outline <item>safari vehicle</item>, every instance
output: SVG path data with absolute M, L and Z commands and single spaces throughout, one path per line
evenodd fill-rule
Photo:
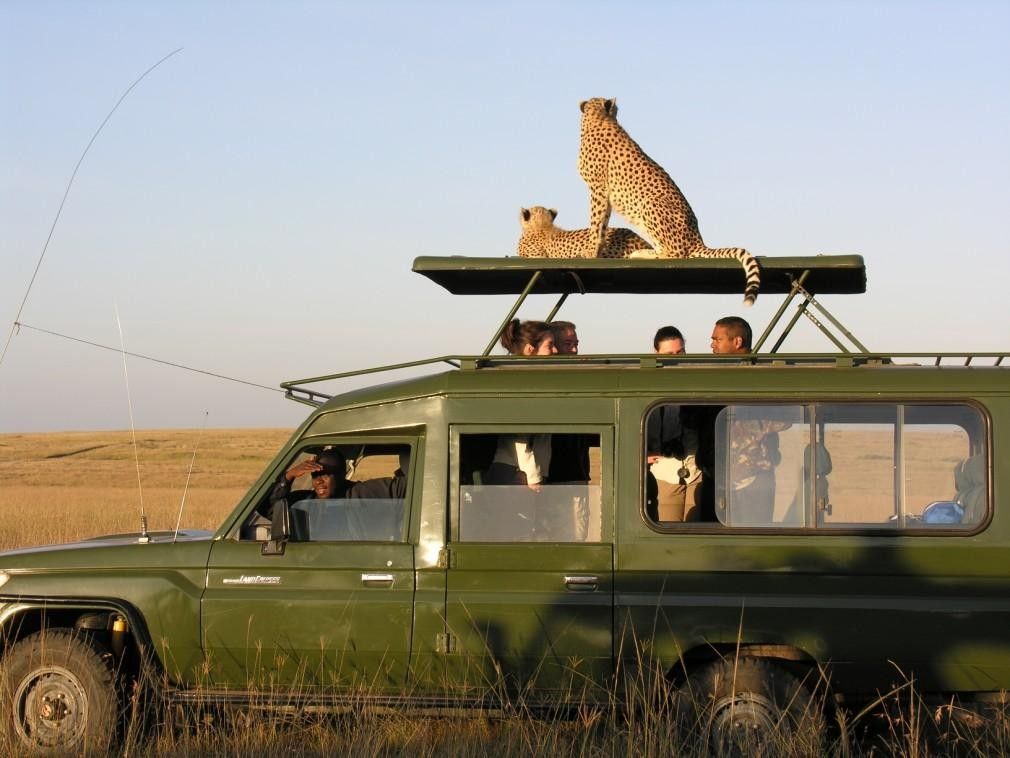
M 0 556 L 2 729 L 28 747 L 100 745 L 113 735 L 126 683 L 152 671 L 172 701 L 331 706 L 495 707 L 517 695 L 528 708 L 612 702 L 642 672 L 660 672 L 675 700 L 687 694 L 712 710 L 706 723 L 717 733 L 787 727 L 812 707 L 811 691 L 828 686 L 833 699 L 866 696 L 911 677 L 921 691 L 982 701 L 1010 688 L 1010 512 L 1005 502 L 1010 481 L 1010 386 L 1003 353 L 928 356 L 870 352 L 826 310 L 819 296 L 865 292 L 865 265 L 857 255 L 762 259 L 763 295 L 782 293 L 785 300 L 749 355 L 590 355 L 531 358 L 491 356 L 498 334 L 531 292 L 560 295 L 549 321 L 571 293 L 739 292 L 743 278 L 734 261 L 649 261 L 417 258 L 413 269 L 456 294 L 518 293 L 516 303 L 481 355 L 454 356 L 284 383 L 288 396 L 314 409 L 215 534 L 163 533 L 96 538 L 71 545 L 14 551 Z M 652 416 L 673 413 L 711 449 L 704 514 L 690 520 L 660 520 L 650 492 L 646 438 Z M 328 451 L 342 454 L 352 481 L 400 477 L 402 497 L 298 499 L 276 486 L 290 466 Z M 484 474 L 500 441 L 529 439 L 548 434 L 555 460 L 576 455 L 589 469 L 540 488 L 489 484 Z M 359 374 L 442 364 L 441 372 L 328 396 L 319 385 Z M 775 436 L 775 454 L 764 463 L 765 503 L 753 506 L 753 472 L 740 471 L 741 450 L 756 433 Z M 791 327 L 809 316 L 839 348 L 823 355 L 779 352 Z

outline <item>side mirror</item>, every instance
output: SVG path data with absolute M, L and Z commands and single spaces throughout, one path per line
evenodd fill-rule
M 271 539 L 262 544 L 261 555 L 283 555 L 285 551 L 285 546 L 290 534 L 290 513 L 287 500 L 282 498 L 273 503 L 271 515 Z

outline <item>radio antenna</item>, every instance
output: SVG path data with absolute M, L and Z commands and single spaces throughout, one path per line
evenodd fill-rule
M 148 533 L 146 513 L 144 507 L 141 474 L 132 403 L 127 366 L 127 357 L 124 338 L 118 309 L 118 305 L 114 304 L 117 326 L 119 332 L 124 374 L 129 411 L 129 416 L 137 476 L 140 502 L 140 533 L 138 539 L 138 543 L 145 544 L 150 542 L 150 537 Z
M 205 430 L 209 411 L 205 411 L 203 424 L 197 437 L 197 441 L 193 452 L 188 472 L 177 518 L 173 539 L 174 544 L 177 540 L 184 506 L 196 457 L 202 435 Z
M 51 225 L 34 270 L 16 315 L 9 334 L 0 355 L 0 365 L 2 365 L 12 340 L 19 328 L 18 324 L 31 290 L 39 271 L 70 191 L 82 163 L 96 140 L 117 109 L 135 87 L 149 74 L 167 60 L 181 51 L 181 47 L 165 55 L 136 78 L 122 94 L 116 102 L 92 135 L 74 167 Z

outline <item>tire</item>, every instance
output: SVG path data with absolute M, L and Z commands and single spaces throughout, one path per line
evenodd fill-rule
M 691 675 L 676 695 L 677 713 L 681 727 L 686 728 L 713 754 L 719 756 L 746 756 L 770 752 L 778 755 L 784 747 L 791 753 L 817 754 L 824 727 L 823 716 L 813 702 L 809 691 L 795 676 L 778 666 L 762 659 L 744 657 L 715 662 Z M 809 743 L 809 751 L 799 748 L 805 742 Z
M 0 665 L 0 723 L 8 750 L 20 748 L 32 751 L 63 754 L 71 752 L 103 752 L 108 749 L 116 733 L 119 706 L 114 673 L 110 665 L 112 655 L 97 642 L 68 629 L 51 629 L 32 634 L 11 647 Z

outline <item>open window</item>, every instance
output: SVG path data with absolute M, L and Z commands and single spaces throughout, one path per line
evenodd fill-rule
M 242 539 L 262 541 L 271 539 L 278 509 L 286 509 L 289 542 L 403 542 L 406 538 L 413 451 L 416 447 L 409 441 L 366 440 L 334 443 L 302 446 L 281 468 L 272 487 L 259 503 L 241 530 Z
M 602 476 L 600 434 L 504 428 L 498 433 L 461 434 L 459 438 L 458 482 L 458 540 L 474 542 L 600 542 L 602 529 L 601 506 Z

